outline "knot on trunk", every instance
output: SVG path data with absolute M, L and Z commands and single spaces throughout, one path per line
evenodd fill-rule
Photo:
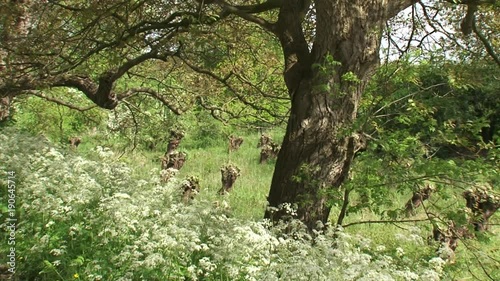
M 351 137 L 353 138 L 354 146 L 354 154 L 356 155 L 361 152 L 365 151 L 367 148 L 368 142 L 366 137 L 365 134 L 361 133 L 356 133 Z
M 231 165 L 226 165 L 221 168 L 221 176 L 222 186 L 220 190 L 219 189 L 218 194 L 223 195 L 230 192 L 233 188 L 235 182 L 237 178 L 241 175 L 240 173 L 240 169 L 234 165 L 230 164 Z

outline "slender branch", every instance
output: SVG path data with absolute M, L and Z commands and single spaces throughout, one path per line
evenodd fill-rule
M 438 84 L 432 85 L 428 87 L 420 89 L 419 91 L 412 93 L 393 101 L 383 106 L 374 112 L 373 111 L 373 115 L 375 115 L 384 109 L 403 100 L 405 100 L 418 94 L 429 90 L 435 87 L 438 87 L 446 85 L 446 83 L 440 83 Z
M 121 100 L 129 97 L 137 93 L 143 93 L 148 95 L 156 99 L 166 106 L 174 113 L 177 115 L 180 115 L 186 111 L 188 110 L 186 109 L 182 109 L 175 105 L 158 92 L 150 88 L 134 88 L 129 90 L 128 89 L 127 93 L 120 97 Z
M 341 226 L 344 228 L 355 225 L 364 224 L 388 224 L 401 223 L 420 222 L 424 222 L 432 220 L 430 218 L 427 218 L 423 219 L 417 219 L 397 220 L 375 220 L 361 221 L 350 223 Z
M 257 24 L 267 30 L 273 31 L 275 25 L 271 23 L 260 17 L 259 17 L 252 14 L 262 12 L 276 8 L 277 8 L 281 5 L 281 1 L 268 1 L 261 4 L 249 6 L 233 6 L 229 4 L 225 1 L 219 0 L 214 1 L 221 6 L 224 10 L 223 17 L 225 13 L 234 14 L 246 20 Z
M 478 263 L 480 267 L 483 272 L 488 278 L 488 279 L 493 281 L 497 279 L 492 276 L 487 270 L 483 264 L 480 257 L 479 257 L 465 239 L 459 235 L 452 229 L 454 235 L 461 241 L 463 245 L 467 248 L 468 252 L 472 254 Z
M 284 117 L 277 114 L 278 113 L 271 109 L 260 106 L 255 103 L 248 100 L 245 95 L 236 90 L 228 81 L 234 75 L 231 71 L 224 77 L 219 76 L 216 74 L 206 69 L 204 69 L 193 64 L 184 58 L 179 56 L 179 57 L 189 68 L 198 73 L 203 74 L 217 81 L 227 88 L 228 90 L 232 92 L 239 101 L 257 111 L 265 112 L 271 116 L 278 118 L 282 118 Z
M 82 112 L 90 110 L 97 107 L 95 104 L 84 108 L 80 107 L 56 98 L 50 97 L 41 92 L 33 90 L 29 91 L 23 92 L 23 94 L 35 96 L 43 99 L 66 107 L 75 110 Z
M 133 146 L 130 152 L 132 152 L 136 149 L 137 145 L 137 138 L 139 130 L 139 125 L 134 112 L 132 109 L 132 107 L 136 107 L 126 101 L 124 101 L 124 104 L 129 110 L 131 114 L 134 125 L 134 129 Z M 117 158 L 120 158 L 125 154 L 126 150 L 124 149 L 123 153 Z M 140 111 L 137 107 L 136 110 Z
M 446 2 L 453 4 L 474 5 L 479 5 L 492 4 L 496 4 L 494 3 L 498 0 L 443 0 Z
M 493 59 L 497 64 L 499 67 L 500 65 L 500 59 L 498 55 L 496 53 L 493 47 L 489 41 L 483 33 L 477 28 L 476 22 L 477 21 L 473 20 L 472 25 L 472 29 L 477 36 L 483 44 L 487 52 Z
M 351 189 L 347 188 L 345 188 L 343 202 L 341 210 L 337 220 L 337 225 L 342 225 L 344 219 L 347 213 L 347 211 L 349 204 L 349 194 L 350 196 Z

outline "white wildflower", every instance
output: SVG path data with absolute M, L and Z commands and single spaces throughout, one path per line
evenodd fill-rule
M 115 198 L 122 199 L 131 199 L 131 196 L 129 194 L 123 193 L 116 193 L 112 196 Z
M 399 257 L 403 256 L 405 253 L 403 248 L 399 247 L 397 247 L 396 250 L 396 255 Z
M 53 249 L 50 251 L 50 255 L 51 254 L 54 256 L 59 256 L 63 255 L 65 251 L 62 249 Z

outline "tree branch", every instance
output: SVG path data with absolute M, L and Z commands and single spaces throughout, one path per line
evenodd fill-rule
M 472 25 L 472 29 L 477 36 L 483 44 L 488 54 L 491 56 L 498 66 L 500 66 L 500 59 L 498 55 L 496 53 L 493 47 L 490 43 L 488 39 L 486 37 L 477 27 L 475 19 L 473 19 Z
M 27 91 L 23 93 L 23 94 L 35 96 L 54 103 L 64 106 L 70 109 L 76 110 L 82 112 L 90 110 L 97 107 L 97 105 L 93 105 L 83 108 L 77 106 L 62 100 L 56 98 L 50 97 L 39 91 L 31 90 L 33 91 Z
M 223 12 L 221 17 L 224 17 L 228 14 L 233 14 L 238 16 L 246 20 L 257 24 L 265 29 L 272 32 L 274 28 L 274 24 L 271 23 L 260 17 L 253 15 L 253 14 L 271 10 L 273 9 L 280 8 L 282 0 L 269 0 L 263 3 L 255 5 L 243 6 L 233 6 L 222 0 L 216 0 L 215 2 L 223 8 Z
M 282 118 L 284 117 L 279 115 L 271 109 L 260 106 L 250 101 L 241 93 L 235 89 L 231 85 L 228 81 L 233 76 L 232 72 L 228 73 L 225 77 L 221 77 L 214 73 L 206 69 L 201 68 L 193 64 L 186 59 L 181 57 L 179 57 L 189 68 L 198 73 L 203 74 L 219 82 L 235 95 L 236 98 L 245 105 L 248 106 L 257 111 L 265 112 L 271 116 L 278 118 Z
M 119 100 L 123 100 L 135 94 L 142 93 L 146 94 L 154 98 L 159 101 L 164 105 L 168 107 L 174 114 L 179 115 L 180 115 L 186 111 L 188 110 L 180 108 L 167 99 L 158 92 L 152 89 L 148 88 L 134 88 L 129 90 L 124 95 L 120 96 L 119 95 Z
M 404 10 L 414 4 L 420 1 L 418 0 L 406 0 L 396 1 L 392 0 L 394 1 L 388 1 L 388 4 L 386 12 L 387 14 L 387 20 L 395 16 L 400 12 Z
M 418 219 L 398 220 L 375 220 L 361 221 L 350 223 L 341 226 L 344 228 L 355 225 L 362 224 L 384 224 L 391 223 L 389 224 L 401 223 L 420 222 L 430 221 L 432 219 L 428 218 L 424 218 L 426 219 Z
M 468 4 L 466 15 L 462 21 L 460 26 L 461 28 L 462 33 L 467 36 L 468 35 L 472 32 L 473 26 L 475 23 L 475 14 L 478 9 L 478 6 L 474 4 L 470 4 L 469 6 Z
M 477 5 L 492 4 L 496 4 L 494 3 L 498 0 L 443 0 L 445 1 L 452 4 L 473 5 Z

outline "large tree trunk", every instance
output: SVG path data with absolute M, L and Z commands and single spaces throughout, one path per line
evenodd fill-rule
M 265 217 L 274 220 L 286 219 L 290 215 L 283 211 L 275 211 L 284 203 L 291 203 L 298 210 L 293 216 L 301 220 L 311 229 L 316 227 L 317 220 L 327 224 L 331 207 L 328 201 L 329 195 L 338 191 L 338 187 L 346 180 L 354 154 L 357 140 L 353 135 L 354 122 L 362 93 L 371 74 L 379 61 L 378 53 L 383 26 L 393 9 L 391 1 L 375 0 L 371 1 L 351 0 L 347 1 L 316 0 L 317 27 L 312 52 L 302 33 L 300 17 L 304 7 L 299 6 L 305 1 L 284 1 L 275 33 L 279 36 L 285 56 L 285 79 L 291 98 L 291 111 L 286 132 L 276 165 L 268 200 L 270 208 L 266 211 Z M 402 5 L 396 8 L 401 10 L 404 1 L 394 1 Z

